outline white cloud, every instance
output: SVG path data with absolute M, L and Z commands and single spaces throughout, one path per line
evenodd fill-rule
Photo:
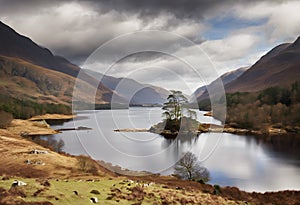
M 127 42 L 121 43 L 107 50 L 101 61 L 97 63 L 97 70 L 103 71 L 109 66 L 106 62 L 118 54 L 134 48 L 145 48 L 154 47 L 169 51 L 182 59 L 187 59 L 197 65 L 194 71 L 178 59 L 159 56 L 155 58 L 147 56 L 143 59 L 138 58 L 134 61 L 126 59 L 113 68 L 116 72 L 109 74 L 121 77 L 131 73 L 136 68 L 145 68 L 147 72 L 136 72 L 135 77 L 142 82 L 156 84 L 171 89 L 175 89 L 186 86 L 184 89 L 189 89 L 193 90 L 200 86 L 217 78 L 215 68 L 219 75 L 236 68 L 254 63 L 265 52 L 280 42 L 294 40 L 300 33 L 300 11 L 300 1 L 290 1 L 274 2 L 266 1 L 246 3 L 214 4 L 209 4 L 209 8 L 200 8 L 197 2 L 193 2 L 202 12 L 187 19 L 187 14 L 178 15 L 182 8 L 167 9 L 169 5 L 164 5 L 166 9 L 159 9 L 160 2 L 156 1 L 158 11 L 147 13 L 144 7 L 142 12 L 130 4 L 131 8 L 126 9 L 125 2 L 122 8 L 116 8 L 110 4 L 80 1 L 56 1 L 52 4 L 50 3 L 38 5 L 27 6 L 17 3 L 12 7 L 0 7 L 0 18 L 19 32 L 31 38 L 39 44 L 49 48 L 56 54 L 62 55 L 76 63 L 82 62 L 95 48 L 119 35 L 142 30 L 165 30 L 187 38 L 195 42 L 194 46 L 182 46 L 176 39 L 165 38 L 157 39 L 153 36 L 134 38 Z M 201 44 L 203 32 L 215 27 L 209 27 L 208 21 L 213 18 L 220 18 L 228 15 L 238 19 L 261 22 L 261 24 L 244 27 L 239 29 L 231 28 L 227 36 L 218 40 L 209 40 Z M 207 55 L 199 54 L 198 45 Z M 190 8 L 194 11 L 198 11 L 191 3 Z M 8 8 L 15 8 L 10 12 Z M 200 77 L 195 74 L 200 73 Z M 182 84 L 177 82 L 182 80 Z M 147 68 L 156 68 L 151 70 Z
M 91 52 L 101 44 L 120 34 L 130 32 L 137 30 L 141 27 L 141 21 L 132 16 L 130 18 L 123 15 L 112 10 L 104 14 L 100 14 L 93 10 L 90 6 L 82 4 L 78 2 L 69 2 L 48 8 L 43 8 L 37 14 L 34 10 L 32 13 L 24 13 L 6 18 L 5 21 L 19 32 L 28 36 L 41 45 L 49 48 L 56 53 L 70 57 L 78 55 L 87 54 Z
M 191 20 L 181 19 L 177 19 L 174 14 L 168 13 L 162 13 L 150 20 L 141 18 L 137 13 L 132 13 L 118 12 L 112 9 L 105 12 L 101 12 L 91 4 L 86 4 L 83 2 L 61 2 L 45 8 L 41 7 L 37 13 L 36 10 L 29 10 L 26 12 L 15 15 L 8 16 L 7 14 L 2 14 L 3 20 L 22 34 L 30 37 L 34 41 L 43 46 L 50 48 L 55 54 L 62 55 L 72 60 L 78 57 L 86 57 L 100 45 L 120 35 L 136 31 L 145 30 L 159 30 L 170 31 L 193 40 L 199 41 L 199 33 L 205 29 L 205 26 L 200 23 L 197 23 Z M 1 16 L 1 7 L 0 9 L 0 18 Z
M 266 1 L 264 2 L 259 2 L 255 4 L 249 4 L 246 8 L 242 5 L 236 6 L 234 10 L 236 16 L 240 18 L 245 19 L 251 20 L 267 19 L 266 23 L 259 27 L 257 31 L 263 32 L 266 36 L 266 40 L 270 42 L 286 41 L 287 40 L 291 41 L 295 39 L 300 33 L 300 11 L 299 13 L 300 5 L 300 1 L 283 1 L 279 3 L 275 2 Z
M 213 40 L 204 42 L 201 46 L 204 51 L 214 60 L 219 61 L 233 60 L 242 58 L 250 52 L 256 44 L 258 40 L 255 36 L 250 35 L 246 34 L 238 34 L 219 40 Z

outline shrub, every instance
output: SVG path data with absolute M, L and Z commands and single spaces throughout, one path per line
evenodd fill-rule
M 11 115 L 10 113 L 0 110 L 0 128 L 5 128 L 10 124 L 13 119 L 12 113 Z
M 218 185 L 214 185 L 214 189 L 213 194 L 217 195 L 221 194 L 221 187 Z
M 94 160 L 87 156 L 85 156 L 81 155 L 77 157 L 78 162 L 78 166 L 79 170 L 86 173 L 90 173 L 94 175 L 97 175 L 98 173 L 98 171 L 96 166 Z

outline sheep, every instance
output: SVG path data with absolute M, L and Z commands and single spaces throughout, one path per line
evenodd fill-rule
M 11 186 L 14 187 L 21 186 L 25 186 L 28 184 L 26 183 L 21 181 L 15 180 L 12 184 Z
M 98 198 L 97 197 L 93 197 L 89 199 L 91 200 L 90 201 L 93 203 L 98 203 Z

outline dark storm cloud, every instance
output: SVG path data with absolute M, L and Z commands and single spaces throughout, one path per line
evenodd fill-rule
M 0 0 L 0 17 L 6 19 L 8 24 L 23 34 L 27 35 L 35 41 L 43 46 L 49 47 L 56 54 L 61 55 L 69 59 L 75 63 L 79 64 L 99 46 L 109 40 L 121 34 L 143 29 L 152 29 L 165 30 L 177 33 L 199 44 L 204 40 L 199 33 L 197 26 L 205 14 L 213 13 L 215 9 L 219 9 L 223 10 L 232 4 L 233 0 L 220 1 L 218 0 L 123 0 L 104 0 L 100 1 L 96 0 L 86 1 L 53 0 L 49 1 L 43 0 L 28 0 L 24 1 L 14 0 Z M 156 19 L 163 21 L 158 23 L 152 23 Z M 73 4 L 81 6 L 80 7 L 68 6 Z M 171 43 L 166 40 L 166 44 Z M 63 10 L 59 10 L 62 6 Z
M 170 32 L 188 39 L 201 46 L 219 68 L 227 70 L 242 66 L 237 60 L 243 58 L 251 53 L 253 60 L 243 60 L 243 62 L 252 63 L 260 57 L 262 50 L 255 52 L 256 46 L 262 43 L 271 42 L 269 48 L 277 43 L 278 39 L 294 38 L 300 31 L 299 1 L 271 1 L 266 0 L 260 1 L 224 0 L 104 0 L 100 1 L 92 0 L 73 1 L 69 0 L 0 0 L 0 20 L 7 24 L 21 34 L 29 37 L 38 44 L 48 48 L 57 55 L 61 55 L 77 64 L 82 65 L 87 57 L 96 49 L 110 40 L 122 35 L 143 30 L 158 30 Z M 168 38 L 160 41 L 154 37 L 138 39 L 134 38 L 109 49 L 105 54 L 105 58 L 101 63 L 106 66 L 105 61 L 116 54 L 124 52 L 130 47 L 155 46 L 159 48 L 171 50 L 189 58 L 198 58 L 192 47 L 185 47 Z M 122 68 L 118 73 L 126 75 L 136 63 L 139 66 L 145 66 L 149 60 L 155 67 L 164 67 L 168 69 L 172 69 L 181 74 L 182 66 L 173 60 L 158 53 L 146 52 L 129 56 L 123 61 Z M 221 27 L 215 23 L 218 19 L 224 29 L 220 38 L 210 38 Z M 148 72 L 145 78 L 154 79 Z M 244 23 L 249 21 L 254 22 L 253 26 Z M 235 21 L 225 22 L 226 17 Z M 204 36 L 207 40 L 203 44 Z M 239 27 L 239 23 L 244 25 Z M 226 26 L 229 23 L 231 27 Z
M 168 12 L 173 13 L 176 17 L 181 18 L 202 18 L 203 12 L 216 6 L 222 4 L 228 4 L 235 1 L 231 0 L 222 1 L 216 0 L 150 0 L 110 0 L 108 1 L 104 0 L 100 1 L 96 0 L 87 1 L 83 0 L 82 1 L 56 0 L 47 1 L 35 0 L 28 0 L 24 1 L 16 0 L 0 0 L 1 7 L 1 11 L 4 12 L 6 11 L 10 13 L 13 12 L 23 12 L 35 10 L 38 12 L 38 8 L 55 6 L 55 5 L 64 3 L 77 2 L 83 4 L 90 4 L 100 12 L 103 13 L 113 10 L 120 12 L 130 13 L 134 13 L 139 14 L 144 17 L 157 15 L 163 12 Z
M 108 11 L 112 9 L 123 12 L 129 12 L 138 13 L 144 17 L 151 17 L 159 14 L 162 12 L 168 12 L 173 13 L 176 17 L 181 18 L 202 18 L 203 12 L 221 3 L 223 4 L 224 1 L 210 0 L 154 0 L 148 1 L 150 0 L 129 0 L 125 1 L 113 0 L 108 1 L 94 1 L 93 3 L 98 5 L 101 11 Z
M 1 13 L 12 15 L 15 14 L 30 12 L 34 11 L 38 13 L 41 8 L 53 7 L 51 6 L 56 5 L 62 1 L 56 0 L 49 1 L 37 0 L 28 0 L 24 1 L 16 0 L 0 0 L 0 7 Z

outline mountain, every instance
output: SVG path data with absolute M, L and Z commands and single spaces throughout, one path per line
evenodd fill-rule
M 61 72 L 67 74 L 76 78 L 81 69 L 77 66 L 73 64 L 66 59 L 60 56 L 56 56 L 52 54 L 52 53 L 49 49 L 42 47 L 38 45 L 29 38 L 19 34 L 11 28 L 5 24 L 0 21 L 0 55 L 21 59 L 33 64 L 56 71 Z M 94 79 L 87 75 L 81 75 L 81 79 L 93 85 L 97 84 Z
M 208 86 L 208 88 L 212 88 L 214 87 L 217 82 L 218 84 L 218 79 L 221 79 L 223 83 L 224 86 L 233 81 L 243 74 L 249 67 L 242 67 L 233 71 L 228 72 L 224 74 L 214 81 L 207 86 L 202 86 L 195 90 L 195 91 L 193 94 L 193 95 L 197 100 L 198 101 L 209 97 L 207 89 Z
M 117 78 L 110 76 L 101 74 L 101 73 L 90 70 L 84 70 L 88 75 L 93 76 L 99 80 L 101 79 L 101 83 L 108 88 L 112 90 L 122 97 L 125 98 L 127 103 L 133 105 L 152 104 L 150 105 L 157 104 L 163 104 L 170 92 L 160 87 L 155 86 L 146 84 L 142 84 L 134 80 L 126 78 Z
M 287 43 L 279 45 L 274 48 L 265 55 L 258 60 L 258 61 L 239 77 L 225 86 L 226 92 L 230 93 L 239 91 L 240 92 L 253 92 L 262 90 L 269 87 L 276 86 L 286 86 L 296 81 L 300 81 L 300 36 L 294 43 Z
M 40 46 L 27 37 L 23 36 L 19 34 L 11 28 L 0 21 L 0 42 L 1 40 L 0 49 L 0 55 L 17 58 L 21 59 L 33 64 L 53 70 L 57 71 L 76 77 L 81 69 L 62 57 L 58 56 L 54 56 L 49 49 Z
M 78 89 L 79 101 L 85 101 L 94 102 L 98 104 L 105 104 L 109 103 L 113 95 L 118 102 L 124 102 L 124 99 L 119 96 L 109 89 L 88 75 L 83 74 L 80 80 L 76 78 L 81 69 L 62 57 L 56 56 L 51 53 L 51 51 L 38 45 L 30 39 L 17 33 L 13 29 L 1 22 L 0 23 L 0 82 L 1 95 L 24 101 L 31 101 L 39 103 L 57 103 L 70 106 L 72 101 L 73 88 L 77 79 L 81 84 L 82 90 Z M 86 92 L 89 90 L 97 90 L 96 94 Z
M 69 75 L 52 70 L 39 66 L 18 58 L 0 56 L 0 77 L 1 81 L 0 85 L 1 95 L 4 95 L 26 101 L 33 101 L 39 103 L 56 103 L 70 105 L 72 101 L 72 96 L 76 78 Z M 77 89 L 83 99 L 92 99 L 86 91 L 87 89 L 93 90 L 94 88 L 89 84 L 81 80 L 81 84 L 86 90 Z M 99 103 L 106 103 L 110 100 L 108 95 L 112 92 L 107 89 L 107 93 L 102 90 L 96 97 L 96 101 Z

